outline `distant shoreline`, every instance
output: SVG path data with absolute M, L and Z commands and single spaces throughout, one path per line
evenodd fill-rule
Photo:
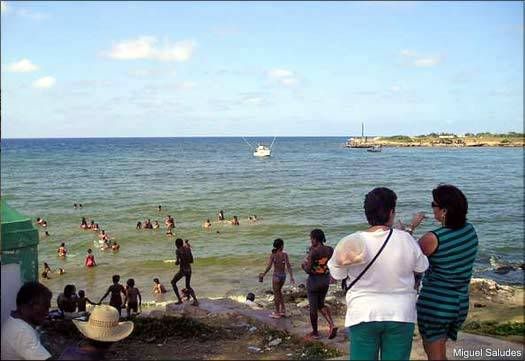
M 433 133 L 426 135 L 414 136 L 416 137 L 400 135 L 387 137 L 383 136 L 371 137 L 358 137 L 350 138 L 345 145 L 350 148 L 366 148 L 374 146 L 393 147 L 435 147 L 446 148 L 451 147 L 455 148 L 474 147 L 524 147 L 524 134 L 511 132 L 506 134 L 500 134 L 482 133 L 476 134 L 468 133 L 464 135 L 459 135 L 443 133 L 439 134 Z

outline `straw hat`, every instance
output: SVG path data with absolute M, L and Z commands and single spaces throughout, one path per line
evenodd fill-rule
M 78 320 L 73 320 L 73 322 L 81 333 L 88 338 L 93 340 L 105 342 L 115 342 L 123 339 L 129 336 L 133 330 L 134 326 L 132 321 L 119 322 L 119 313 L 114 307 L 106 305 L 98 305 L 100 306 L 95 306 L 87 322 L 83 322 Z

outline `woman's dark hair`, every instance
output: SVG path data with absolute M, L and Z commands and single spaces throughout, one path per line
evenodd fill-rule
M 365 214 L 368 222 L 371 226 L 382 225 L 386 225 L 389 219 L 391 210 L 395 210 L 397 197 L 395 193 L 388 188 L 382 187 L 374 189 L 365 196 L 364 205 Z
M 158 278 L 154 278 L 153 281 L 156 283 L 160 283 L 160 280 Z
M 79 290 L 78 292 L 78 296 L 80 297 L 84 297 L 85 295 L 85 291 L 83 290 Z
M 127 281 L 127 285 L 130 287 L 134 287 L 135 283 L 134 279 L 128 279 Z
M 68 285 L 66 285 L 63 292 L 65 297 L 69 298 L 75 294 L 76 288 L 74 285 L 70 284 Z
M 65 247 L 65 243 L 63 241 L 60 246 L 63 247 Z
M 446 214 L 444 222 L 445 227 L 453 229 L 457 229 L 463 227 L 466 221 L 466 217 L 468 210 L 468 203 L 464 194 L 455 186 L 446 184 L 442 184 L 432 190 L 433 199 L 441 209 L 446 209 Z
M 255 294 L 251 292 L 249 292 L 246 297 L 246 299 L 251 301 L 254 302 L 255 298 Z
M 276 253 L 278 250 L 283 248 L 284 246 L 284 241 L 280 238 L 278 238 L 274 240 L 273 245 L 272 253 Z
M 177 248 L 178 248 L 182 247 L 184 243 L 183 239 L 179 238 L 178 237 L 175 241 L 175 244 Z
M 44 300 L 50 300 L 52 297 L 52 293 L 47 287 L 42 284 L 38 282 L 27 282 L 20 288 L 17 294 L 16 299 L 16 303 L 17 307 L 25 305 L 29 305 L 35 303 L 39 303 Z
M 313 239 L 323 244 L 327 241 L 326 240 L 324 232 L 320 229 L 315 229 L 311 231 L 310 234 L 311 239 Z
M 113 275 L 112 278 L 113 283 L 118 283 L 120 280 L 120 275 Z

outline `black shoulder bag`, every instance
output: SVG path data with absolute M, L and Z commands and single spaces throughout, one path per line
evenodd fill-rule
M 375 261 L 381 253 L 385 247 L 391 236 L 393 232 L 393 229 L 390 229 L 390 231 L 382 246 L 374 257 L 358 276 L 347 286 L 347 283 L 348 277 L 342 281 L 341 286 L 343 290 L 345 295 L 352 286 L 362 277 Z

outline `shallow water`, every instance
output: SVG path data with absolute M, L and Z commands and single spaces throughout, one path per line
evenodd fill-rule
M 166 237 L 163 221 L 167 213 L 176 218 L 175 236 L 190 240 L 195 258 L 193 284 L 199 295 L 211 297 L 240 294 L 269 287 L 269 279 L 263 284 L 257 283 L 257 274 L 263 270 L 274 238 L 283 238 L 299 281 L 306 278 L 299 265 L 306 251 L 309 230 L 318 227 L 323 228 L 332 246 L 344 235 L 367 227 L 362 207 L 364 195 L 377 185 L 391 187 L 398 195 L 397 217 L 408 223 L 414 211 L 425 211 L 431 217 L 431 190 L 441 182 L 456 184 L 464 191 L 469 201 L 469 219 L 476 228 L 480 241 L 475 275 L 510 283 L 524 283 L 522 270 L 497 275 L 491 266 L 491 258 L 503 263 L 523 263 L 523 148 L 386 148 L 380 153 L 369 153 L 364 150 L 342 148 L 345 138 L 326 137 L 322 138 L 277 138 L 271 159 L 256 159 L 241 138 L 142 138 L 2 140 L 1 192 L 11 206 L 34 219 L 41 216 L 48 221 L 50 237 L 45 237 L 42 229 L 39 250 L 39 263 L 48 262 L 52 268 L 63 267 L 67 274 L 43 281 L 56 293 L 68 283 L 74 283 L 96 301 L 109 285 L 113 274 L 120 273 L 123 282 L 133 276 L 146 301 L 151 299 L 152 278 L 157 277 L 168 287 L 176 266 L 164 260 L 174 260 L 174 238 Z M 86 250 L 93 247 L 94 232 L 80 230 L 79 225 L 82 216 L 94 220 L 122 245 L 119 253 L 94 250 L 99 267 L 87 270 L 82 266 Z M 224 209 L 227 220 L 237 215 L 241 223 L 239 227 L 214 223 L 211 233 L 200 226 L 208 218 L 215 222 L 217 209 Z M 161 222 L 161 230 L 135 230 L 135 223 L 148 218 Z M 56 249 L 63 239 L 70 253 L 65 261 L 56 257 Z M 416 232 L 416 236 L 438 225 L 429 218 Z M 256 214 L 261 220 L 256 224 L 249 224 L 248 215 Z M 83 209 L 73 209 L 74 202 L 83 204 Z M 156 211 L 160 203 L 164 211 Z

